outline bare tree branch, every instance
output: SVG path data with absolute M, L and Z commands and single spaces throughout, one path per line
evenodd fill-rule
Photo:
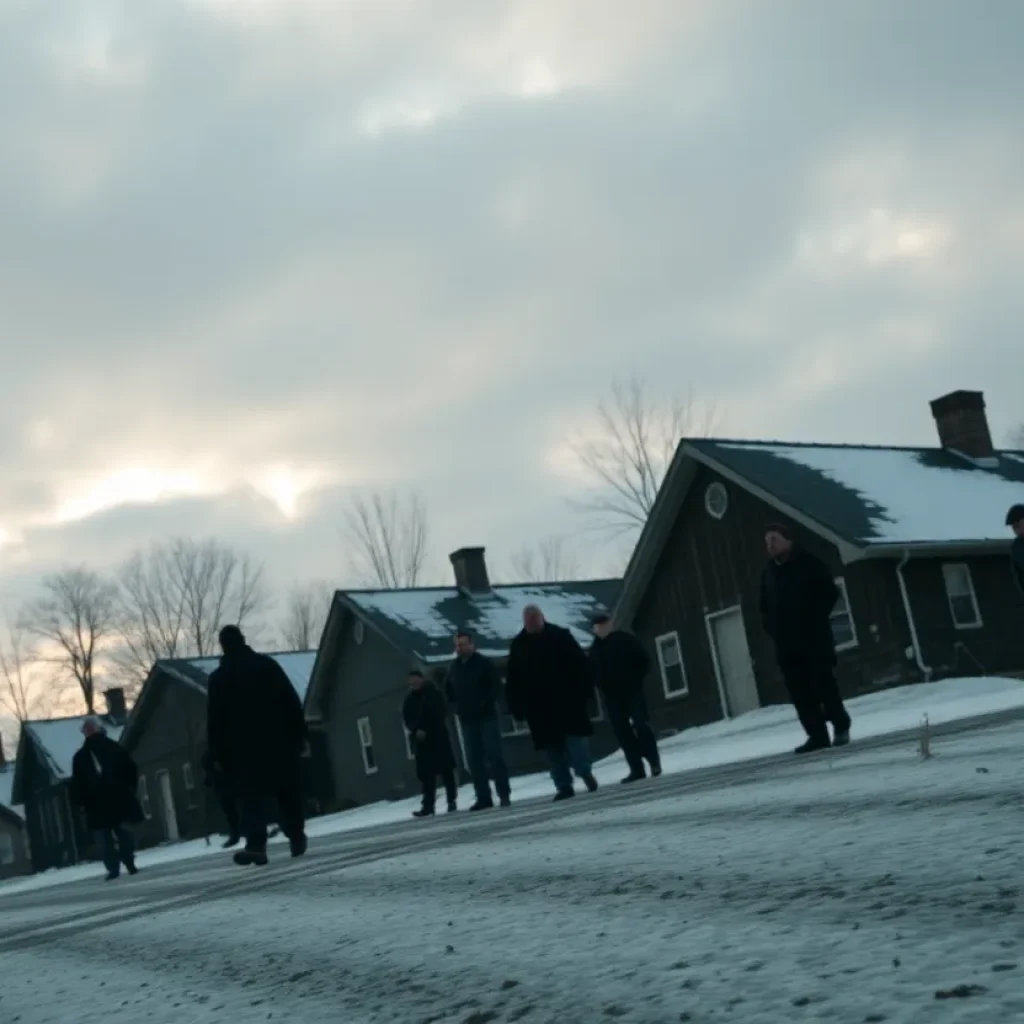
M 117 620 L 118 649 L 112 653 L 112 660 L 120 669 L 129 690 L 141 685 L 156 660 L 213 655 L 219 629 L 228 622 L 251 628 L 257 616 L 267 607 L 269 599 L 263 578 L 263 567 L 248 555 L 213 539 L 200 542 L 185 538 L 177 538 L 134 555 L 118 571 Z
M 64 678 L 73 679 L 80 689 L 89 713 L 95 711 L 95 693 L 96 671 L 103 647 L 115 635 L 117 587 L 91 569 L 81 566 L 63 569 L 46 577 L 42 584 L 43 595 L 26 607 L 21 618 L 22 627 L 56 653 L 40 652 L 39 660 L 57 665 Z
M 679 442 L 683 437 L 708 436 L 713 432 L 716 419 L 714 408 L 703 409 L 690 398 L 673 397 L 661 402 L 651 396 L 643 380 L 633 377 L 627 383 L 617 382 L 612 387 L 610 399 L 597 404 L 597 436 L 584 437 L 578 434 L 570 439 L 570 449 L 580 465 L 593 480 L 594 490 L 589 496 L 570 502 L 576 510 L 589 516 L 598 531 L 613 536 L 635 532 L 642 528 L 656 499 L 659 488 Z
M 315 581 L 294 587 L 287 596 L 284 615 L 280 630 L 284 648 L 291 650 L 312 650 L 318 647 L 333 598 L 334 588 L 325 581 Z
M 556 582 L 579 578 L 580 572 L 578 558 L 566 547 L 565 538 L 558 536 L 551 536 L 541 540 L 534 546 L 525 546 L 512 556 L 511 561 L 512 579 L 516 582 L 527 583 Z
M 375 491 L 368 497 L 357 496 L 345 515 L 345 534 L 350 547 L 352 567 L 366 585 L 394 589 L 417 586 L 421 583 L 426 562 L 429 532 L 426 507 L 419 495 L 411 494 L 402 499 L 393 494 L 387 496 Z

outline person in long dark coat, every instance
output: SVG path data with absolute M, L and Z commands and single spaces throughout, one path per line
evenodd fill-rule
M 527 722 L 535 748 L 546 752 L 556 792 L 555 801 L 574 797 L 573 772 L 592 793 L 599 787 L 593 772 L 587 737 L 594 733 L 588 705 L 593 694 L 593 680 L 587 656 L 569 630 L 547 622 L 538 606 L 530 605 L 523 610 L 523 630 L 512 640 L 508 661 L 506 695 L 509 711 L 515 719 Z
M 1011 571 L 1014 581 L 1020 593 L 1024 595 L 1024 504 L 1016 504 L 1009 509 L 1006 518 L 1006 525 L 1011 528 L 1014 535 L 1014 539 L 1011 546 L 1011 555 L 1010 559 Z
M 234 855 L 236 864 L 267 864 L 268 825 L 276 798 L 281 829 L 290 841 L 292 856 L 301 856 L 307 849 L 305 830 L 301 759 L 308 738 L 302 704 L 286 673 L 273 658 L 251 650 L 238 626 L 225 626 L 218 635 L 224 656 L 208 681 L 208 750 L 215 769 L 223 772 L 240 801 L 245 848 Z
M 109 882 L 118 879 L 122 863 L 130 875 L 137 874 L 134 837 L 129 826 L 142 822 L 144 817 L 137 795 L 138 769 L 130 755 L 116 742 L 109 738 L 96 720 L 89 717 L 82 726 L 85 741 L 73 757 L 70 797 L 84 812 L 88 829 L 96 835 Z
M 447 725 L 447 707 L 445 697 L 434 683 L 427 680 L 419 669 L 409 671 L 409 691 L 404 700 L 402 714 L 416 762 L 417 775 L 422 787 L 422 806 L 413 816 L 421 819 L 435 814 L 438 775 L 442 777 L 446 792 L 448 813 L 456 812 L 458 789 L 455 776 L 455 761 Z
M 650 766 L 652 775 L 661 775 L 661 764 L 656 738 L 652 728 L 644 686 L 644 680 L 650 669 L 651 660 L 638 638 L 633 634 L 617 628 L 609 615 L 600 615 L 593 619 L 594 641 L 589 652 L 597 685 L 604 697 L 611 726 L 630 770 L 622 783 L 631 783 L 646 778 L 645 760 Z
M 794 545 L 790 528 L 780 524 L 766 528 L 765 539 L 769 560 L 762 574 L 760 608 L 764 628 L 773 641 L 778 664 L 795 710 L 808 738 L 795 752 L 801 754 L 849 743 L 851 719 L 844 706 L 835 677 L 836 658 L 830 616 L 839 596 L 838 588 L 827 566 L 819 558 Z M 835 737 L 830 740 L 828 728 L 831 721 Z

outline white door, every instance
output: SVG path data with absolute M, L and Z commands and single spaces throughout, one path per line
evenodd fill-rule
M 166 770 L 156 772 L 159 790 L 161 807 L 164 819 L 166 837 L 169 841 L 176 842 L 180 838 L 179 833 L 170 776 Z
M 733 717 L 761 707 L 741 608 L 736 607 L 708 617 L 708 626 L 720 688 L 728 707 L 728 716 Z

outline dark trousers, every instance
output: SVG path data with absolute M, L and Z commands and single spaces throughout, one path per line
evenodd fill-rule
M 460 719 L 460 723 L 468 769 L 472 778 L 477 801 L 486 804 L 493 802 L 489 780 L 493 777 L 499 800 L 510 798 L 510 784 L 509 775 L 503 753 L 501 732 L 498 718 L 494 716 L 477 720 Z
M 550 774 L 558 792 L 566 792 L 573 789 L 573 774 L 581 780 L 592 773 L 592 761 L 586 737 L 566 736 L 561 743 L 545 748 L 550 767 Z
M 212 787 L 214 795 L 227 823 L 229 837 L 234 838 L 240 837 L 242 828 L 239 802 L 234 792 L 225 780 L 219 779 L 214 781 Z
M 638 687 L 633 691 L 622 694 L 606 695 L 605 701 L 611 726 L 631 772 L 637 775 L 645 774 L 644 760 L 654 769 L 661 765 L 655 735 L 651 726 L 646 696 L 642 688 Z
M 779 664 L 789 695 L 801 724 L 811 740 L 829 740 L 827 726 L 830 722 L 837 733 L 850 730 L 851 720 L 844 706 L 835 677 L 833 664 L 829 656 L 805 655 L 788 655 L 779 657 Z
M 268 838 L 268 826 L 273 817 L 274 798 L 264 795 L 245 794 L 241 800 L 241 822 L 247 850 L 265 850 Z M 305 819 L 304 797 L 301 776 L 298 771 L 290 775 L 276 794 L 278 812 L 277 819 L 283 833 L 291 840 L 299 839 L 304 833 Z
M 423 809 L 430 811 L 435 810 L 437 790 L 437 778 L 440 773 L 445 788 L 448 804 L 454 804 L 457 799 L 458 789 L 455 774 L 454 766 L 450 765 L 438 771 L 425 770 L 420 775 L 422 793 Z
M 107 872 L 112 876 L 119 876 L 121 864 L 130 869 L 134 867 L 134 857 L 135 845 L 133 833 L 125 826 L 97 830 L 96 835 L 102 859 Z

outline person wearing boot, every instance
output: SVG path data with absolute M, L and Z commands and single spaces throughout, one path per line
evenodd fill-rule
M 225 849 L 234 848 L 241 840 L 241 819 L 239 803 L 236 796 L 232 791 L 228 780 L 220 766 L 214 763 L 208 752 L 203 755 L 202 764 L 204 771 L 204 785 L 211 789 L 228 827 L 228 837 L 221 847 Z
M 134 837 L 129 826 L 140 823 L 145 819 L 137 796 L 138 769 L 131 757 L 118 743 L 108 737 L 96 719 L 88 717 L 82 726 L 83 744 L 73 757 L 70 797 L 84 812 L 88 829 L 96 836 L 109 882 L 119 878 L 122 863 L 129 875 L 137 874 Z
M 589 651 L 597 685 L 604 698 L 611 726 L 629 767 L 629 774 L 621 781 L 626 784 L 646 779 L 645 760 L 655 778 L 661 774 L 661 764 L 654 732 L 651 724 L 643 682 L 650 668 L 651 660 L 640 641 L 633 634 L 617 628 L 610 616 L 603 614 L 594 618 L 592 622 L 595 639 Z
M 447 799 L 447 811 L 451 813 L 457 811 L 457 785 L 455 775 L 455 761 L 447 725 L 447 710 L 446 701 L 440 690 L 417 669 L 411 669 L 408 675 L 409 690 L 404 701 L 402 711 L 403 719 L 415 759 L 417 775 L 422 787 L 422 807 L 412 815 L 418 818 L 432 817 L 435 812 L 438 774 L 443 778 Z

